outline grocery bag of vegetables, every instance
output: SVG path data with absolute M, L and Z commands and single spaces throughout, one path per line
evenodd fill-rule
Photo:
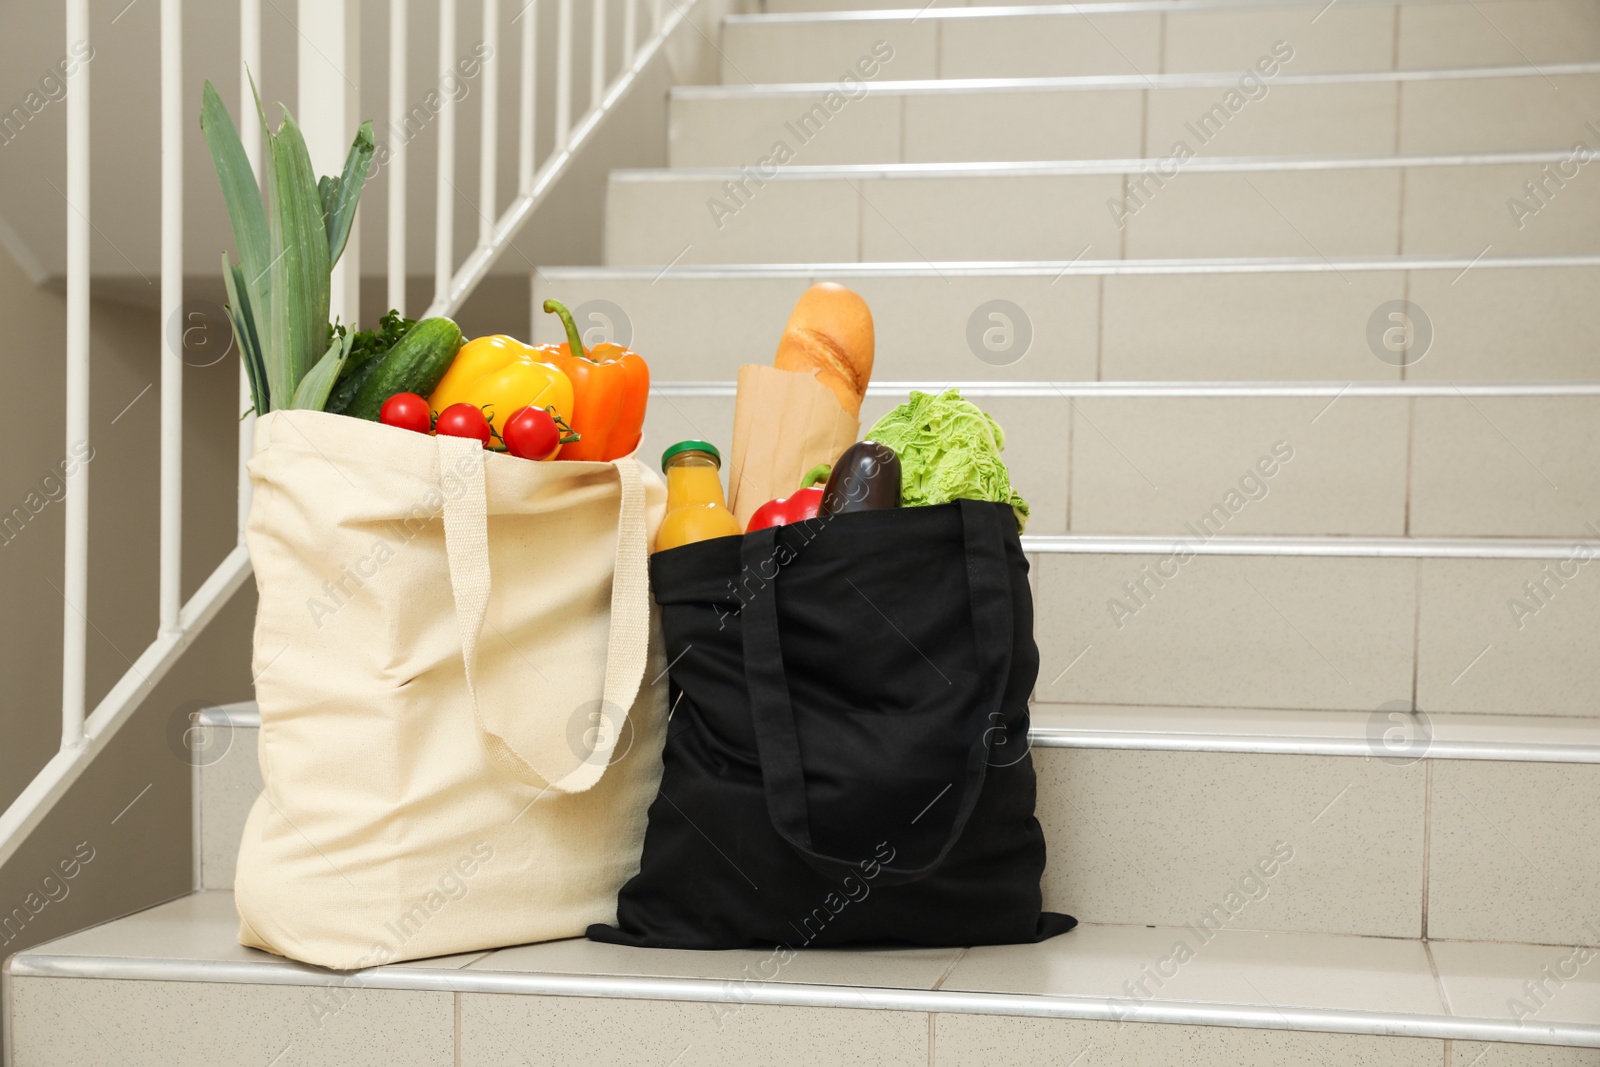
M 837 511 L 825 502 L 737 537 L 710 540 L 655 553 L 650 570 L 672 664 L 673 711 L 659 798 L 651 807 L 640 872 L 621 889 L 617 922 L 589 928 L 593 940 L 641 946 L 708 949 L 760 945 L 798 948 L 887 942 L 958 945 L 1034 942 L 1071 929 L 1073 917 L 1041 911 L 1045 842 L 1034 813 L 1035 775 L 1027 745 L 1028 702 L 1038 669 L 1028 568 L 1019 537 L 1020 505 L 998 460 L 999 426 L 951 393 L 940 405 L 923 402 L 841 457 L 829 486 L 845 467 L 904 479 L 903 506 L 875 504 L 871 487 L 851 486 L 843 495 L 866 506 Z M 899 463 L 886 463 L 880 436 L 900 444 Z
M 455 405 L 484 423 L 482 437 L 428 433 L 432 417 L 422 396 L 439 386 L 463 343 L 448 319 L 428 319 L 384 345 L 329 326 L 329 267 L 339 256 L 373 147 L 369 126 L 358 136 L 342 178 L 315 179 L 292 119 L 268 137 L 271 227 L 232 123 L 208 84 L 202 120 L 228 203 L 242 264 L 228 267 L 230 309 L 258 414 L 250 473 L 253 496 L 245 533 L 259 592 L 253 658 L 263 786 L 243 830 L 235 881 L 241 943 L 326 967 L 346 969 L 574 935 L 614 916 L 616 890 L 637 866 L 648 804 L 655 794 L 666 715 L 664 657 L 648 589 L 647 552 L 665 507 L 663 483 L 631 456 L 610 450 L 582 461 L 536 462 L 518 455 L 514 413 L 497 411 L 509 454 L 485 449 L 489 425 L 475 402 Z M 419 406 L 410 429 L 376 421 L 397 396 Z M 380 336 L 405 325 L 387 316 Z
M 255 492 L 246 530 L 259 595 L 253 647 L 263 786 L 243 832 L 235 883 L 243 944 L 340 969 L 574 935 L 613 916 L 616 890 L 637 866 L 647 806 L 655 794 L 665 716 L 664 660 L 649 598 L 645 553 L 665 507 L 661 482 L 634 461 L 537 463 L 486 451 L 475 440 L 418 434 L 323 412 L 278 411 L 259 419 L 249 472 Z

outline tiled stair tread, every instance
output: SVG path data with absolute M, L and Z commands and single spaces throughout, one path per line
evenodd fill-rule
M 1031 744 L 1040 747 L 1139 749 L 1173 751 L 1258 752 L 1354 756 L 1385 755 L 1381 736 L 1388 723 L 1375 724 L 1373 711 L 1357 711 L 1066 704 L 1036 703 L 1032 709 Z M 1436 713 L 1428 715 L 1429 738 L 1422 751 L 1410 746 L 1396 758 L 1488 759 L 1600 763 L 1600 718 Z M 202 723 L 248 730 L 260 728 L 259 708 L 253 701 L 204 709 Z
M 768 181 L 805 180 L 856 180 L 862 178 L 962 178 L 1037 177 L 1138 174 L 1153 166 L 1149 158 L 970 162 L 826 164 L 820 165 L 786 164 L 764 179 Z M 1232 156 L 1192 157 L 1183 164 L 1184 173 L 1216 172 L 1325 171 L 1405 169 L 1557 164 L 1570 161 L 1572 149 L 1375 156 Z M 614 184 L 649 182 L 696 182 L 737 179 L 743 171 L 735 166 L 613 169 L 608 178 Z
M 993 76 L 874 80 L 856 104 L 829 120 L 818 109 L 838 82 L 787 80 L 828 75 L 826 71 L 781 69 L 759 81 L 673 87 L 669 97 L 669 168 L 753 165 L 770 155 L 775 134 L 798 151 L 791 163 L 826 164 L 1145 158 L 1165 177 L 1172 174 L 1155 163 L 1182 141 L 1204 155 L 1307 157 L 1567 149 L 1600 97 L 1600 62 L 1576 61 L 1556 64 L 1469 66 L 1442 69 L 1282 71 L 1272 79 L 1275 104 L 1230 126 L 1226 136 L 1194 122 L 1217 99 L 1236 89 L 1239 73 L 1224 67 L 1192 73 L 1060 74 L 1031 66 L 1022 77 Z M 1493 100 L 1495 110 L 1474 105 Z
M 1450 942 L 1250 931 L 1088 925 L 1040 945 L 952 949 L 797 950 L 785 961 L 767 949 L 709 952 L 631 949 L 568 940 L 360 971 L 362 987 L 897 1009 L 918 1011 L 1190 1023 L 1600 1047 L 1600 979 L 1579 966 L 1530 1020 L 1520 1025 L 1507 1011 L 1507 998 L 1527 999 L 1523 984 L 1547 967 L 1568 971 L 1573 950 L 1559 946 Z M 333 985 L 347 976 L 237 946 L 231 892 L 209 890 L 19 953 L 9 963 L 9 979 L 64 977 L 276 985 Z M 1173 963 L 1177 943 L 1184 942 L 1193 955 Z
M 874 304 L 880 325 L 877 392 L 889 381 L 915 378 L 1067 381 L 1138 380 L 1143 390 L 1166 384 L 1193 390 L 1203 381 L 1254 389 L 1267 380 L 1292 378 L 1401 385 L 1398 370 L 1372 357 L 1363 328 L 1376 305 L 1406 291 L 1428 308 L 1439 340 L 1437 361 L 1417 363 L 1405 384 L 1517 380 L 1516 385 L 1593 378 L 1586 318 L 1568 310 L 1600 281 L 1600 254 L 1497 256 L 1493 251 L 1474 262 L 1473 256 L 1260 257 L 1045 260 L 720 263 L 634 266 L 543 266 L 534 281 L 532 307 L 557 294 L 579 308 L 612 306 L 604 313 L 615 323 L 622 308 L 630 337 L 661 353 L 652 380 L 659 385 L 733 377 L 737 366 L 771 349 L 780 323 L 807 284 L 833 280 L 859 289 Z M 1008 297 L 1028 314 L 1034 331 L 1028 357 L 1000 367 L 975 360 L 964 339 L 974 307 L 997 297 Z M 686 342 L 694 323 L 719 312 L 731 299 L 750 308 L 751 315 L 732 323 L 712 345 Z M 1140 317 L 1152 301 L 1192 320 L 1198 339 Z M 540 314 L 530 328 L 535 342 L 560 341 L 559 322 Z M 1517 333 L 1501 322 L 1535 315 L 1533 333 Z M 1186 340 L 1181 356 L 1170 351 Z
M 60 938 L 13 956 L 12 974 L 26 971 L 25 958 L 34 956 L 113 959 L 133 961 L 157 960 L 167 963 L 254 965 L 269 964 L 292 968 L 314 975 L 332 973 L 240 945 L 237 940 L 239 924 L 232 890 L 203 890 Z M 399 963 L 392 967 L 440 969 L 460 968 L 484 955 L 480 952 Z
M 1238 82 L 1238 72 L 1162 73 L 1120 75 L 1075 75 L 1048 77 L 875 80 L 869 89 L 873 96 L 903 94 L 931 95 L 982 92 L 1034 92 L 1044 90 L 1083 90 L 1230 87 Z M 1273 77 L 1273 85 L 1308 85 L 1365 82 L 1449 81 L 1497 78 L 1543 77 L 1600 74 L 1600 62 L 1572 62 L 1529 65 L 1508 65 L 1428 69 L 1333 72 L 1282 72 Z M 837 82 L 804 82 L 796 83 L 717 84 L 673 86 L 668 93 L 672 100 L 733 99 L 767 96 L 817 96 L 837 88 Z

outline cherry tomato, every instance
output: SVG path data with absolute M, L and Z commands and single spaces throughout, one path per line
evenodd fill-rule
M 506 421 L 501 431 L 503 440 L 509 453 L 521 458 L 540 461 L 553 459 L 560 450 L 562 435 L 550 413 L 543 408 L 524 406 L 515 410 Z
M 405 392 L 395 394 L 385 401 L 381 409 L 380 420 L 383 424 L 426 434 L 431 430 L 431 416 L 427 400 L 414 393 Z
M 492 438 L 490 425 L 480 408 L 464 402 L 451 405 L 439 413 L 435 427 L 438 434 L 479 439 L 484 446 L 488 446 Z

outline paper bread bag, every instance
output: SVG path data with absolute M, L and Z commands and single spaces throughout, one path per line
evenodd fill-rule
M 756 510 L 771 499 L 788 496 L 800 488 L 801 478 L 817 464 L 831 463 L 859 437 L 860 421 L 844 411 L 834 393 L 810 374 L 780 370 L 766 365 L 746 364 L 739 371 L 731 453 L 729 459 L 729 505 L 742 527 Z

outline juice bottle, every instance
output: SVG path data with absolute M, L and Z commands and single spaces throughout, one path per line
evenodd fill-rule
M 666 450 L 662 458 L 662 467 L 667 479 L 668 494 L 666 515 L 656 537 L 654 551 L 660 551 L 718 537 L 739 535 L 743 532 L 737 520 L 727 507 L 720 479 L 720 453 L 709 442 L 690 440 L 677 443 Z

